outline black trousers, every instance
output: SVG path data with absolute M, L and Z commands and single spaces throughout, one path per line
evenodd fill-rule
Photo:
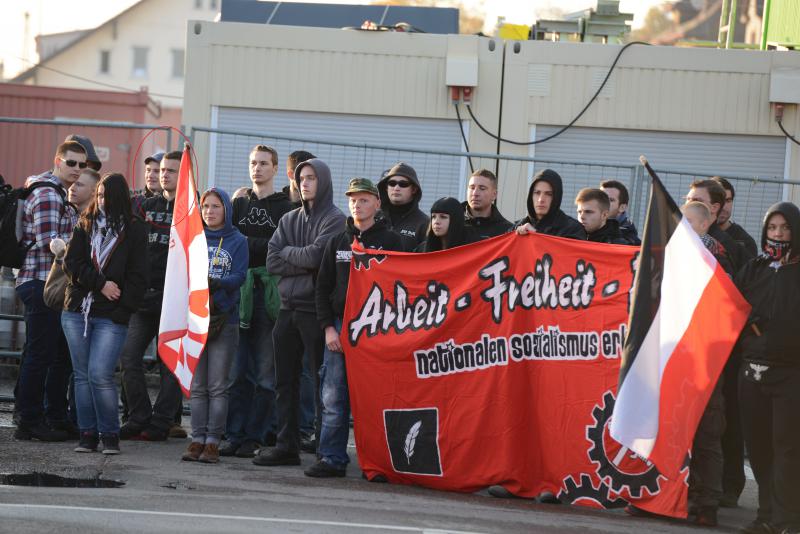
M 314 364 L 316 417 L 315 432 L 318 445 L 321 422 L 321 411 L 319 395 L 319 370 L 321 365 L 324 346 L 324 336 L 315 313 L 280 309 L 273 331 L 273 340 L 275 352 L 275 372 L 276 378 L 275 389 L 276 399 L 277 433 L 276 448 L 292 453 L 299 452 L 299 431 L 300 379 L 303 369 L 303 353 L 307 350 L 311 353 Z
M 797 417 L 800 412 L 800 367 L 789 368 L 785 367 L 763 366 L 744 360 L 741 368 L 739 386 L 742 427 L 753 473 L 758 484 L 759 496 L 758 519 L 772 523 L 779 528 L 800 528 L 800 422 Z
M 138 311 L 131 316 L 126 339 L 121 352 L 122 381 L 128 409 L 128 421 L 142 427 L 150 425 L 162 431 L 168 431 L 176 419 L 176 413 L 181 410 L 183 394 L 178 381 L 169 369 L 159 358 L 160 384 L 158 395 L 154 404 L 151 403 L 145 379 L 143 364 L 144 353 L 150 343 L 158 333 L 160 314 L 148 312 Z
M 722 494 L 723 455 L 721 441 L 725 426 L 725 419 L 724 402 L 722 392 L 724 377 L 720 376 L 700 421 L 693 442 L 689 481 L 689 495 L 697 506 L 717 508 Z
M 724 370 L 723 396 L 725 404 L 725 430 L 722 437 L 723 467 L 722 486 L 723 494 L 732 498 L 738 499 L 745 486 L 744 457 L 744 439 L 742 433 L 738 391 L 738 376 L 741 364 L 741 354 L 735 348 L 728 361 Z

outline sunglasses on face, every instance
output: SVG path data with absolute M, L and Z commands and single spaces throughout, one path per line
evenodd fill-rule
M 60 159 L 69 167 L 74 167 L 77 165 L 80 169 L 84 169 L 88 166 L 87 162 L 80 162 L 71 159 L 69 160 L 62 158 L 58 158 Z
M 405 181 L 389 180 L 387 183 L 388 187 L 396 187 L 407 188 L 411 186 L 411 182 Z

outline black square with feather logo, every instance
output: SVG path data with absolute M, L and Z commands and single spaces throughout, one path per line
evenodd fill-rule
M 396 472 L 436 476 L 442 476 L 442 470 L 438 440 L 439 429 L 438 412 L 437 408 L 384 410 L 384 422 L 387 442 L 393 467 Z

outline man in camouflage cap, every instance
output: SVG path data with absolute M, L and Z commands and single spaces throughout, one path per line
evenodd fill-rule
M 319 460 L 304 472 L 309 477 L 345 477 L 348 462 L 347 445 L 349 433 L 349 397 L 343 348 L 339 340 L 347 291 L 352 254 L 351 245 L 355 238 L 363 248 L 391 250 L 403 250 L 403 245 L 400 235 L 389 229 L 385 220 L 376 221 L 375 217 L 381 205 L 379 189 L 367 178 L 352 178 L 346 193 L 350 213 L 344 230 L 330 240 L 325 250 L 316 283 L 316 315 L 325 336 L 325 345 L 321 378 L 321 394 L 323 405 L 323 412 L 318 451 Z

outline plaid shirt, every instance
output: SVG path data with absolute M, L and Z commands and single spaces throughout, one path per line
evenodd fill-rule
M 17 275 L 16 284 L 18 286 L 28 281 L 37 280 L 46 281 L 54 259 L 49 247 L 50 241 L 55 238 L 60 238 L 69 243 L 74 227 L 77 223 L 78 217 L 77 211 L 54 189 L 49 187 L 39 187 L 32 192 L 24 202 L 21 226 L 23 243 L 27 244 L 34 243 L 27 253 L 22 266 Z M 26 180 L 26 186 L 39 181 L 48 181 L 62 188 L 61 181 L 48 171 L 40 176 Z

